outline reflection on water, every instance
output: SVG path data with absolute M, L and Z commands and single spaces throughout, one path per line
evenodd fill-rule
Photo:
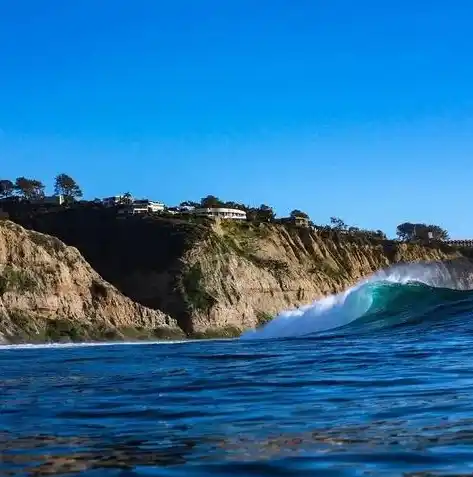
M 135 469 L 139 467 L 152 467 L 184 466 L 193 462 L 205 465 L 209 471 L 223 462 L 242 463 L 270 462 L 285 459 L 290 463 L 292 458 L 301 458 L 321 466 L 329 464 L 339 467 L 370 463 L 380 469 L 438 465 L 445 462 L 462 464 L 471 460 L 473 448 L 473 418 L 450 423 L 447 418 L 438 424 L 422 428 L 413 433 L 407 421 L 400 420 L 388 421 L 375 421 L 365 425 L 321 429 L 299 433 L 275 434 L 257 440 L 250 434 L 226 438 L 222 436 L 209 436 L 198 442 L 190 439 L 177 439 L 170 445 L 164 445 L 144 439 L 114 439 L 109 443 L 100 438 L 74 437 L 64 437 L 41 435 L 26 437 L 16 437 L 7 433 L 0 435 L 0 449 L 5 475 L 17 475 L 16 472 L 26 472 L 31 475 L 54 475 L 97 470 L 116 469 Z M 453 457 L 448 455 L 450 446 L 458 446 Z M 424 471 L 419 473 L 409 473 L 404 475 L 430 475 Z M 205 454 L 199 451 L 199 447 L 205 447 Z
M 341 333 L 308 339 L 258 342 L 228 341 L 181 343 L 167 345 L 118 346 L 42 349 L 0 349 L 0 476 L 49 475 L 122 476 L 143 475 L 195 476 L 214 475 L 311 475 L 382 476 L 473 475 L 473 413 L 472 328 L 467 314 L 444 321 L 435 321 L 435 326 L 412 327 L 358 335 Z

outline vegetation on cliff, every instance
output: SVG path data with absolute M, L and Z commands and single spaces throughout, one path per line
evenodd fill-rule
M 247 328 L 258 326 L 283 309 L 309 303 L 318 297 L 343 290 L 361 278 L 381 268 L 404 261 L 435 260 L 454 256 L 456 252 L 446 245 L 431 243 L 425 246 L 386 240 L 383 235 L 349 232 L 345 224 L 336 223 L 333 227 L 309 228 L 260 222 L 213 221 L 206 219 L 183 220 L 159 216 L 129 217 L 117 216 L 110 208 L 61 208 L 52 213 L 18 213 L 16 220 L 28 228 L 52 235 L 77 248 L 100 275 L 128 297 L 146 307 L 158 310 L 176 321 L 187 336 L 199 337 L 220 335 L 232 336 Z M 12 277 L 1 282 L 3 287 L 16 283 L 27 287 L 32 285 L 26 277 Z M 144 325 L 141 332 L 146 335 L 148 328 Z M 44 235 L 30 240 L 45 240 Z
M 0 341 L 14 342 L 77 341 L 112 339 L 160 338 L 184 336 L 175 321 L 159 311 L 148 309 L 131 301 L 98 275 L 74 248 L 68 247 L 58 239 L 35 231 L 29 231 L 9 221 L 0 221 Z
M 0 198 L 9 198 L 15 196 L 28 200 L 34 200 L 44 197 L 46 187 L 40 180 L 28 178 L 23 176 L 17 178 L 14 182 L 8 179 L 0 179 Z M 54 183 L 54 191 L 56 195 L 62 195 L 66 200 L 70 202 L 82 197 L 82 192 L 79 186 L 73 178 L 65 173 L 62 173 L 56 176 Z
M 221 207 L 239 209 L 246 212 L 247 219 L 252 222 L 274 223 L 285 219 L 277 219 L 275 210 L 270 206 L 265 204 L 255 207 L 237 201 L 225 201 L 214 195 L 208 195 L 197 201 L 188 200 L 181 202 L 180 207 L 197 207 L 210 208 Z M 19 177 L 13 182 L 8 179 L 0 179 L 0 199 L 19 198 L 28 201 L 37 201 L 45 196 L 45 186 L 40 180 L 23 177 Z M 421 223 L 405 222 L 397 226 L 397 235 L 400 240 L 423 242 L 448 240 L 449 236 L 448 232 L 440 226 Z M 289 219 L 305 219 L 313 227 L 320 229 L 329 229 L 354 235 L 386 239 L 386 234 L 380 230 L 366 230 L 353 226 L 348 226 L 341 218 L 331 216 L 329 224 L 316 226 L 311 220 L 307 213 L 299 209 L 294 209 L 289 215 Z M 69 175 L 62 173 L 56 176 L 54 182 L 54 195 L 62 197 L 65 205 L 71 205 L 84 194 L 77 182 Z M 133 201 L 131 193 L 127 192 L 120 197 L 120 205 L 130 205 Z M 93 202 L 81 201 L 81 208 L 97 207 L 101 200 L 96 198 Z M 193 217 L 186 214 L 183 218 L 189 221 L 194 221 Z M 165 208 L 164 212 L 159 212 L 165 214 L 170 210 Z
M 449 235 L 446 230 L 436 225 L 429 225 L 422 223 L 414 223 L 406 222 L 397 226 L 397 234 L 399 238 L 404 241 L 412 241 L 419 240 L 424 242 L 429 240 L 442 241 L 449 239 Z
M 407 223 L 398 226 L 398 235 L 402 242 L 388 240 L 381 230 L 365 230 L 347 225 L 341 218 L 331 217 L 329 225 L 314 225 L 304 210 L 294 209 L 287 219 L 277 219 L 274 209 L 266 204 L 254 207 L 208 195 L 197 202 L 187 201 L 180 204 L 188 206 L 237 208 L 247 211 L 248 222 L 215 221 L 190 214 L 178 216 L 151 214 L 136 216 L 118 214 L 119 207 L 107 207 L 99 201 L 75 201 L 83 195 L 79 185 L 67 174 L 59 174 L 55 181 L 55 193 L 66 198 L 66 206 L 46 206 L 36 198 L 44 196 L 44 185 L 39 181 L 22 177 L 14 181 L 0 180 L 0 196 L 8 199 L 2 203 L 3 211 L 14 221 L 41 234 L 30 233 L 28 241 L 52 254 L 61 255 L 65 244 L 75 246 L 100 275 L 90 282 L 89 291 L 94 300 L 106 300 L 110 293 L 101 276 L 135 302 L 175 321 L 187 336 L 234 336 L 245 328 L 260 326 L 282 309 L 308 303 L 325 294 L 341 291 L 361 278 L 381 268 L 403 261 L 435 260 L 451 257 L 458 252 L 440 241 L 448 237 L 448 233 L 439 226 Z M 172 334 L 169 329 L 146 322 L 121 323 L 118 328 L 96 323 L 92 325 L 55 314 L 53 322 L 45 321 L 39 334 L 44 340 L 60 334 L 75 339 L 128 334 L 136 339 Z M 37 272 L 31 272 L 31 266 L 27 261 L 20 264 L 4 263 L 0 275 L 0 297 L 22 293 L 37 297 L 52 291 Z M 26 329 L 25 317 L 37 306 L 34 299 L 19 312 L 10 309 L 10 323 L 21 323 L 18 329 Z M 131 194 L 125 194 L 122 201 L 132 201 Z

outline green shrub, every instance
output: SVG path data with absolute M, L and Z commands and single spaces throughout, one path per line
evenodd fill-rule
M 40 323 L 36 322 L 24 312 L 20 310 L 12 310 L 9 314 L 10 319 L 14 327 L 13 336 L 9 336 L 9 339 L 13 342 L 44 342 L 45 340 L 44 326 Z
M 185 338 L 185 334 L 181 330 L 177 328 L 159 327 L 152 329 L 141 327 L 123 327 L 119 330 L 123 337 L 133 340 L 161 340 L 172 339 Z
M 92 339 L 99 340 L 113 341 L 117 341 L 120 340 L 121 336 L 119 332 L 115 329 L 103 326 L 98 329 L 93 331 L 92 334 Z
M 56 237 L 51 236 L 47 235 L 37 232 L 30 232 L 29 238 L 37 245 L 43 248 L 50 253 L 55 253 L 61 251 L 65 247 L 63 243 Z
M 334 279 L 342 277 L 343 273 L 339 270 L 335 268 L 332 263 L 328 260 L 320 258 L 319 260 L 316 260 L 316 266 L 309 270 L 309 273 L 323 273 L 327 276 Z
M 151 339 L 151 335 L 152 331 L 141 327 L 126 326 L 119 329 L 120 333 L 126 338 L 134 340 L 147 340 Z
M 186 294 L 186 298 L 188 302 L 193 308 L 207 313 L 215 303 L 215 299 L 204 289 L 201 282 L 203 278 L 203 273 L 200 264 L 193 264 L 184 275 L 182 281 Z
M 241 336 L 241 330 L 234 326 L 229 325 L 221 328 L 209 328 L 204 331 L 199 331 L 191 333 L 190 338 L 195 339 L 206 339 L 229 338 L 235 338 Z
M 76 341 L 84 341 L 89 339 L 89 330 L 85 325 L 64 319 L 60 319 L 58 320 L 47 320 L 45 334 L 46 339 L 49 341 L 55 342 L 67 340 Z
M 158 327 L 152 330 L 153 336 L 157 339 L 174 339 L 185 338 L 185 334 L 178 328 Z
M 258 311 L 256 314 L 257 322 L 257 327 L 259 327 L 263 326 L 267 323 L 271 321 L 273 319 L 273 315 L 270 314 L 270 313 L 262 311 Z
M 16 269 L 11 266 L 7 265 L 0 273 L 0 296 L 9 291 L 17 291 L 24 292 L 33 291 L 37 288 L 38 284 L 36 280 L 26 270 L 20 269 Z

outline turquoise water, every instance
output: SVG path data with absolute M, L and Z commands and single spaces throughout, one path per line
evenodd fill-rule
M 317 304 L 275 319 L 279 337 L 251 334 L 239 340 L 133 345 L 0 348 L 0 475 L 171 476 L 289 476 L 373 476 L 470 475 L 473 471 L 473 293 L 423 284 L 382 281 L 361 286 L 330 304 Z M 327 325 L 300 337 L 293 328 L 310 330 L 310 317 L 315 315 Z M 337 324 L 329 330 L 327 323 Z

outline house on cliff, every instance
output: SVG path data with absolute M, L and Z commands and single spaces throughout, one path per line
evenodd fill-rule
M 133 215 L 142 214 L 155 214 L 163 212 L 165 209 L 165 205 L 161 202 L 154 201 L 146 199 L 141 200 L 136 200 L 131 203 L 120 208 L 119 213 L 122 214 L 129 214 Z
M 114 207 L 125 203 L 127 199 L 124 195 L 117 195 L 115 196 L 107 197 L 102 199 L 102 204 L 106 207 Z M 130 198 L 131 200 L 132 202 L 132 198 Z
M 276 222 L 284 225 L 291 225 L 304 228 L 309 228 L 310 224 L 310 220 L 308 217 L 300 216 L 290 216 L 292 217 L 287 217 L 281 218 L 276 220 Z
M 198 216 L 211 218 L 214 219 L 220 219 L 243 220 L 247 220 L 247 215 L 245 211 L 237 209 L 219 207 L 217 208 L 197 208 L 192 211 L 192 213 Z

